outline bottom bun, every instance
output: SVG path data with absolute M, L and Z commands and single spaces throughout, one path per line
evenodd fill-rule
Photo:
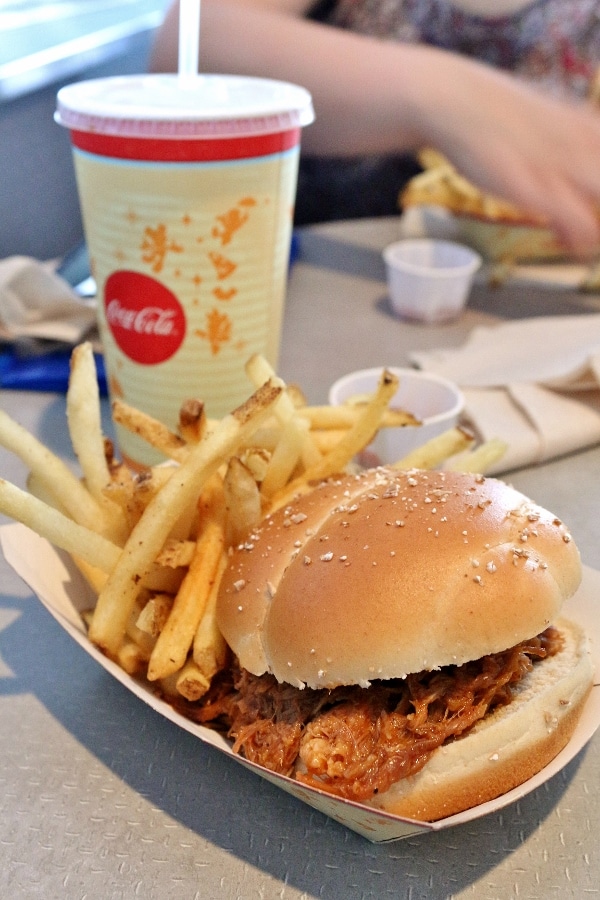
M 555 624 L 564 639 L 564 646 L 557 654 L 537 664 L 519 685 L 511 702 L 498 708 L 470 730 L 467 735 L 438 748 L 421 771 L 392 785 L 388 790 L 369 801 L 367 805 L 404 817 L 425 821 L 433 821 L 450 816 L 499 797 L 534 776 L 564 748 L 572 736 L 593 682 L 593 668 L 587 639 L 582 630 L 572 622 L 562 619 Z

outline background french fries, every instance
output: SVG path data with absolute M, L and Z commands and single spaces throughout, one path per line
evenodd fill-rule
M 381 427 L 420 427 L 411 412 L 389 408 L 399 379 L 384 369 L 375 393 L 338 407 L 310 406 L 299 387 L 286 385 L 260 355 L 248 360 L 247 373 L 254 391 L 246 402 L 220 421 L 208 419 L 202 401 L 190 398 L 181 404 L 178 432 L 117 400 L 113 405 L 114 419 L 141 436 L 166 456 L 166 462 L 135 473 L 115 458 L 113 445 L 103 436 L 92 347 L 84 344 L 74 350 L 66 404 L 69 434 L 82 473 L 80 478 L 13 419 L 0 412 L 0 444 L 20 457 L 29 468 L 28 491 L 0 479 L 0 511 L 25 524 L 70 554 L 97 595 L 96 607 L 84 616 L 90 640 L 131 675 L 148 679 L 167 697 L 195 701 L 207 691 L 214 676 L 225 666 L 229 651 L 215 621 L 216 600 L 229 549 L 246 540 L 265 515 L 318 481 L 348 470 Z M 460 467 L 470 471 L 484 471 L 505 449 L 497 440 L 474 448 L 473 435 L 457 427 L 424 444 L 396 465 L 402 468 Z
M 418 154 L 418 159 L 424 170 L 412 178 L 403 189 L 399 198 L 400 206 L 404 208 L 411 206 L 432 205 L 443 207 L 455 213 L 472 215 L 495 221 L 536 225 L 544 225 L 543 221 L 508 202 L 483 192 L 459 173 L 451 162 L 434 148 L 423 148 Z

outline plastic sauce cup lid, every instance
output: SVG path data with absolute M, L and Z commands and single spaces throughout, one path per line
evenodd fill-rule
M 181 81 L 178 75 L 155 75 L 151 74 L 94 79 L 79 82 L 63 87 L 58 93 L 55 121 L 72 130 L 128 137 L 216 138 L 229 136 L 238 137 L 272 133 L 309 125 L 314 119 L 314 112 L 310 93 L 304 88 L 287 82 L 243 76 L 200 74 L 197 79 Z

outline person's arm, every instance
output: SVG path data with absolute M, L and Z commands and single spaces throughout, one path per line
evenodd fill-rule
M 580 251 L 600 241 L 600 231 L 594 207 L 600 207 L 600 114 L 584 103 L 555 101 L 504 73 L 454 54 L 430 47 L 378 40 L 302 19 L 309 4 L 302 0 L 202 0 L 200 61 L 202 70 L 256 75 L 284 79 L 303 85 L 312 93 L 317 119 L 302 135 L 303 153 L 335 156 L 412 151 L 424 146 L 435 147 L 448 156 L 461 172 L 479 186 L 549 220 L 562 238 Z M 153 70 L 173 71 L 177 64 L 177 7 L 175 3 L 158 35 L 151 64 Z

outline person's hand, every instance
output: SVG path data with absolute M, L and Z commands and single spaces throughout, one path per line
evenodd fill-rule
M 422 85 L 421 101 L 415 112 L 416 131 L 421 131 L 423 143 L 438 147 L 456 166 L 459 171 L 482 189 L 511 201 L 520 207 L 545 218 L 561 239 L 577 254 L 586 255 L 600 247 L 600 112 L 589 103 L 554 100 L 523 84 L 513 77 L 458 58 L 440 55 L 439 67 L 435 74 L 436 85 L 430 82 Z M 433 75 L 431 68 L 424 77 Z

